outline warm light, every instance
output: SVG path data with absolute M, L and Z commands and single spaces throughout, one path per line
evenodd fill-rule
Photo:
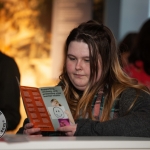
M 0 8 L 0 39 L 1 51 L 14 58 L 18 65 L 21 75 L 21 85 L 28 86 L 44 87 L 45 86 L 52 86 L 57 85 L 58 81 L 50 79 L 51 68 L 50 59 L 50 52 L 51 44 L 50 46 L 51 35 L 50 31 L 43 25 L 41 25 L 40 18 L 43 11 L 41 5 L 45 6 L 44 1 L 22 0 L 0 0 L 3 7 Z M 20 110 L 22 117 L 21 121 L 17 129 L 13 133 L 21 126 L 23 122 L 26 115 L 21 98 L 21 103 Z M 51 19 L 51 13 L 47 12 L 47 20 Z M 50 29 L 50 24 L 49 27 Z

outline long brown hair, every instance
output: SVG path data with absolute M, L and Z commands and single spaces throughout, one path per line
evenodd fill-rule
M 103 113 L 101 117 L 101 121 L 109 120 L 109 115 L 112 105 L 114 101 L 120 94 L 124 90 L 130 87 L 137 89 L 141 89 L 141 87 L 144 91 L 148 91 L 145 87 L 138 85 L 137 81 L 128 77 L 122 70 L 119 62 L 118 55 L 118 51 L 115 39 L 110 29 L 102 24 L 91 20 L 81 24 L 76 28 L 71 31 L 66 41 L 65 46 L 65 57 L 64 62 L 63 71 L 60 78 L 64 85 L 64 92 L 69 105 L 75 119 L 80 117 L 85 118 L 88 116 L 89 118 L 93 118 L 92 115 L 91 104 L 93 100 L 94 95 L 98 93 L 102 89 L 104 89 L 105 99 L 105 103 Z M 66 58 L 68 50 L 68 47 L 71 41 L 80 41 L 84 42 L 88 45 L 89 49 L 90 65 L 90 79 L 88 84 L 81 97 L 78 93 L 77 93 L 68 76 L 66 69 Z M 93 83 L 98 74 L 98 66 L 99 56 L 101 56 L 102 64 L 102 72 L 101 77 L 93 86 Z

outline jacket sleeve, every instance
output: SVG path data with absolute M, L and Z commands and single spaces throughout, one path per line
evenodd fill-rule
M 150 137 L 150 95 L 144 92 L 141 92 L 134 105 L 131 110 L 127 113 L 127 111 L 130 106 L 133 102 L 135 98 L 136 92 L 135 94 L 136 91 L 132 89 L 127 90 L 121 94 L 119 108 L 119 118 L 116 119 L 103 122 L 88 120 L 90 119 L 82 119 L 77 121 L 77 129 L 75 133 L 75 136 L 126 136 L 145 137 Z

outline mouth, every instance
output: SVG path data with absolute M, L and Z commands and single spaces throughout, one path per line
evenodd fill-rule
M 78 74 L 74 74 L 75 77 L 83 77 L 85 75 Z
M 83 76 L 83 74 L 78 73 L 80 72 L 75 72 L 74 75 L 78 75 Z

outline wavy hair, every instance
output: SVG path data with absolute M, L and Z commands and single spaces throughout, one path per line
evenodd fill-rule
M 93 119 L 92 114 L 91 106 L 93 99 L 94 95 L 98 93 L 102 89 L 104 90 L 105 98 L 105 103 L 103 113 L 101 117 L 101 121 L 105 121 L 109 119 L 110 110 L 115 99 L 126 89 L 131 87 L 137 89 L 137 90 L 142 88 L 144 91 L 148 91 L 146 87 L 138 85 L 137 81 L 128 77 L 123 71 L 120 64 L 118 57 L 118 50 L 116 44 L 115 38 L 114 38 L 113 34 L 109 28 L 102 24 L 92 20 L 81 24 L 76 28 L 72 30 L 66 40 L 65 47 L 65 59 L 62 74 L 60 75 L 60 79 L 64 85 L 63 90 L 75 120 L 80 117 L 84 118 L 88 117 Z M 68 50 L 69 43 L 75 41 L 83 42 L 87 44 L 89 49 L 90 65 L 90 79 L 88 84 L 82 95 L 81 95 L 76 91 L 69 78 L 66 69 L 66 58 Z M 98 62 L 100 58 L 99 56 L 101 56 L 102 66 L 102 70 L 101 77 L 93 86 L 93 83 L 98 74 Z

